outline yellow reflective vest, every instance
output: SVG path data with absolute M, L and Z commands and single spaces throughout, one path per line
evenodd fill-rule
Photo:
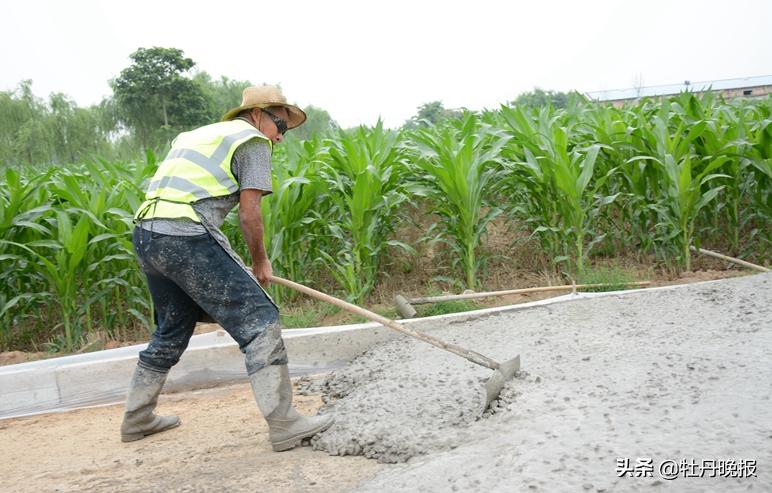
M 237 148 L 242 144 L 255 138 L 264 139 L 270 146 L 272 142 L 249 123 L 240 119 L 216 123 L 179 134 L 172 144 L 172 148 L 151 180 L 143 202 L 135 215 L 136 220 L 155 218 L 188 218 L 197 222 L 201 222 L 191 205 L 202 199 L 229 195 L 239 191 L 239 185 L 231 170 L 231 160 Z

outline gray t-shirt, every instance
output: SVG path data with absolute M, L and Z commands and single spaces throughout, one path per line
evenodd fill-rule
M 265 196 L 272 192 L 271 166 L 271 150 L 269 144 L 262 139 L 253 139 L 239 146 L 234 154 L 231 163 L 231 170 L 239 185 L 239 191 L 226 196 L 202 199 L 192 206 L 202 221 L 218 229 L 222 226 L 226 216 L 239 202 L 240 190 L 251 189 L 262 190 Z M 204 226 L 187 218 L 173 219 L 164 219 L 160 218 L 144 220 L 140 223 L 142 228 L 165 235 L 192 236 L 203 234 L 207 232 Z

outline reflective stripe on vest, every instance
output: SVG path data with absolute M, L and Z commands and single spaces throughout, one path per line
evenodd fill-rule
M 164 218 L 189 218 L 199 223 L 198 216 L 190 205 L 202 199 L 229 195 L 239 191 L 239 186 L 231 171 L 231 159 L 237 148 L 242 144 L 255 138 L 262 138 L 271 146 L 271 141 L 245 120 L 236 120 L 211 124 L 179 135 L 172 144 L 172 148 L 151 180 L 143 203 L 135 214 L 135 219 Z

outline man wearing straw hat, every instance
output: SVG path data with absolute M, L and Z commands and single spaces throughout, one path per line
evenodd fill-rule
M 267 283 L 273 272 L 264 247 L 261 198 L 271 192 L 271 147 L 281 142 L 286 131 L 302 124 L 307 117 L 300 108 L 287 102 L 278 86 L 262 85 L 244 89 L 242 105 L 225 113 L 223 121 L 180 134 L 149 184 L 144 203 L 138 209 L 133 241 L 140 265 L 147 278 L 155 309 L 156 329 L 147 348 L 142 351 L 129 389 L 121 432 L 122 441 L 131 441 L 178 426 L 181 422 L 177 416 L 156 416 L 153 411 L 169 370 L 176 363 L 187 346 L 197 321 L 211 317 L 232 336 L 245 356 L 246 367 L 257 404 L 268 424 L 272 448 L 277 451 L 290 449 L 306 438 L 324 430 L 332 424 L 331 416 L 303 417 L 292 407 L 292 389 L 287 366 L 287 355 L 277 322 L 279 317 L 278 307 L 260 285 Z M 252 258 L 252 268 L 248 268 L 232 248 L 220 229 L 228 212 L 238 204 L 241 229 Z

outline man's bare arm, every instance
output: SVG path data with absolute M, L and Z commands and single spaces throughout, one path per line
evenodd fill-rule
M 263 195 L 262 191 L 254 189 L 246 189 L 241 191 L 240 196 L 240 200 L 239 217 L 241 229 L 249 249 L 252 260 L 252 270 L 258 280 L 261 284 L 267 284 L 272 274 L 272 268 L 265 249 L 263 238 L 264 231 L 262 218 L 261 201 Z

